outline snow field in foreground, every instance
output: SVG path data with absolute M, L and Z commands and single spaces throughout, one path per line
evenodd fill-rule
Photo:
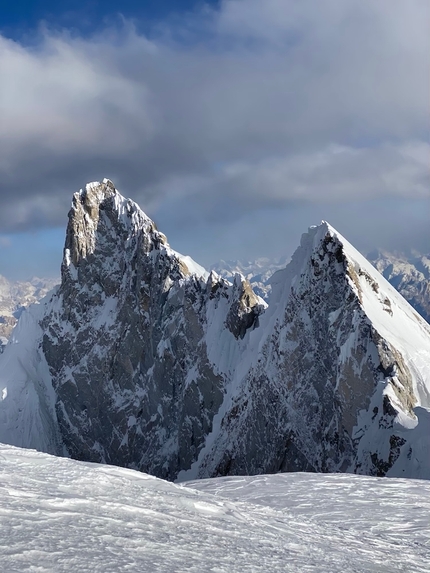
M 430 483 L 423 481 L 367 478 L 359 476 L 288 474 L 250 478 L 223 478 L 182 485 L 173 484 L 131 470 L 73 461 L 0 444 L 0 570 L 10 573 L 20 572 L 55 573 L 68 572 L 115 573 L 131 571 L 178 573 L 183 571 L 200 573 L 265 572 L 359 572 L 427 572 L 430 553 L 430 538 L 428 518 L 430 514 Z

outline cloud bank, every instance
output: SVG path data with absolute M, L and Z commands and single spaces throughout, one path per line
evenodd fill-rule
M 385 217 L 405 201 L 421 210 L 430 201 L 429 168 L 430 146 L 428 138 L 430 41 L 428 36 L 429 6 L 427 0 L 325 0 L 305 2 L 294 0 L 224 0 L 216 10 L 207 6 L 169 22 L 159 23 L 146 37 L 137 31 L 132 22 L 125 21 L 85 39 L 65 31 L 41 27 L 29 45 L 0 36 L 0 117 L 0 190 L 1 196 L 0 233 L 64 225 L 71 194 L 89 180 L 110 177 L 125 194 L 134 198 L 155 218 L 166 219 L 172 231 L 185 236 L 186 225 L 211 227 L 213 241 L 224 227 L 225 237 L 233 235 L 224 225 L 241 225 L 264 209 L 264 218 L 271 209 L 295 213 L 299 204 L 301 212 L 343 214 L 354 228 L 357 219 L 366 217 L 370 203 L 383 205 Z M 409 237 L 424 245 L 429 236 L 425 227 L 416 224 Z

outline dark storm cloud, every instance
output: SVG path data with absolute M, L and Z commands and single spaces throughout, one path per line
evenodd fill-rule
M 401 198 L 419 202 L 429 198 L 428 164 L 429 146 L 425 135 L 428 118 L 428 66 L 427 1 L 371 0 L 300 2 L 281 0 L 225 0 L 216 11 L 207 9 L 176 21 L 174 30 L 166 24 L 146 39 L 127 23 L 86 40 L 44 29 L 32 48 L 1 38 L 0 81 L 2 85 L 0 135 L 0 232 L 64 224 L 71 194 L 87 181 L 109 176 L 126 195 L 131 196 L 153 215 L 162 217 L 174 205 L 175 215 L 169 219 L 180 235 L 184 221 L 206 222 L 215 229 L 225 219 L 238 225 L 260 209 L 300 204 L 310 215 L 325 204 L 351 204 L 365 217 L 365 202 L 374 197 L 383 198 L 388 211 L 390 200 Z

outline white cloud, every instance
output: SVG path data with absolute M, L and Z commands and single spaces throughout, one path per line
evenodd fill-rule
M 71 193 L 89 180 L 109 176 L 129 195 L 160 214 L 172 203 L 187 216 L 191 198 L 196 219 L 224 217 L 227 201 L 232 221 L 236 213 L 294 201 L 313 203 L 366 200 L 374 196 L 425 199 L 429 195 L 427 159 L 429 147 L 425 142 L 428 120 L 430 42 L 427 27 L 429 13 L 428 0 L 325 0 L 310 2 L 291 0 L 224 0 L 217 11 L 207 9 L 174 23 L 183 29 L 169 29 L 168 22 L 148 39 L 128 24 L 85 39 L 43 30 L 31 47 L 0 37 L 0 132 L 1 229 L 63 224 Z
M 54 37 L 45 32 L 38 47 L 34 49 L 24 48 L 15 42 L 0 37 L 2 92 L 1 100 L 2 118 L 0 125 L 0 138 L 7 141 L 5 148 L 11 158 L 27 140 L 50 151 L 66 153 L 83 144 L 89 151 L 97 146 L 98 152 L 129 145 L 129 137 L 134 132 L 130 127 L 138 125 L 140 138 L 152 129 L 146 102 L 147 91 L 143 83 L 134 84 L 122 76 L 120 69 L 107 69 L 102 60 L 92 59 L 89 51 L 91 44 L 77 42 L 67 37 Z
M 236 198 L 238 212 L 245 210 L 253 211 L 266 207 L 296 202 L 321 204 L 326 203 L 344 203 L 381 198 L 404 198 L 412 201 L 430 199 L 430 174 L 429 169 L 430 145 L 422 142 L 413 142 L 403 145 L 385 145 L 375 148 L 359 148 L 331 145 L 320 151 L 266 158 L 260 161 L 227 163 L 220 165 L 216 171 L 206 176 L 188 176 L 169 178 L 152 188 L 153 201 L 149 205 L 154 212 L 163 207 L 166 196 L 171 195 L 178 201 L 191 202 L 202 218 L 211 219 L 217 203 L 221 212 L 227 201 Z

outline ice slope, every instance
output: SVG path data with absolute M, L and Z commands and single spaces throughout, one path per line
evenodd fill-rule
M 430 483 L 409 480 L 381 480 L 351 476 L 289 474 L 251 478 L 217 479 L 182 487 L 134 471 L 58 458 L 32 451 L 0 445 L 0 570 L 9 573 L 37 572 L 42 573 L 111 573 L 126 572 L 177 573 L 185 571 L 192 573 L 344 572 L 389 573 L 396 572 L 423 573 L 428 571 L 430 533 L 427 519 L 430 509 Z

